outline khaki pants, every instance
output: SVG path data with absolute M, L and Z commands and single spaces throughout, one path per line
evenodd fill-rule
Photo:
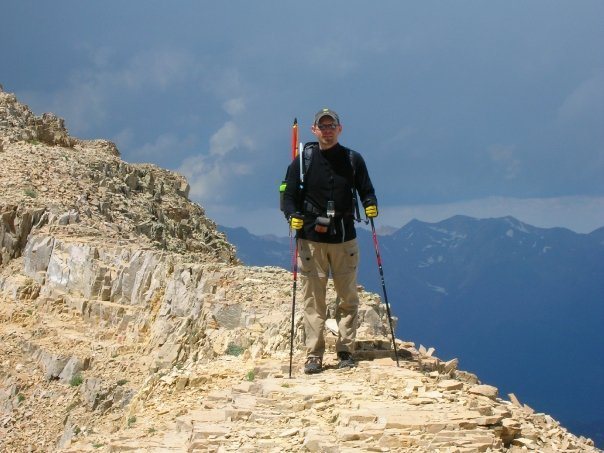
M 300 279 L 302 296 L 304 304 L 304 321 L 307 356 L 323 357 L 325 349 L 324 331 L 327 315 L 326 292 L 327 282 L 330 271 L 339 300 L 335 315 L 339 330 L 339 335 L 336 344 L 336 352 L 342 351 L 353 352 L 356 335 L 358 306 L 359 302 L 357 288 L 357 271 L 359 260 L 359 251 L 356 239 L 342 243 L 333 244 L 316 242 L 298 239 L 298 267 L 300 271 Z

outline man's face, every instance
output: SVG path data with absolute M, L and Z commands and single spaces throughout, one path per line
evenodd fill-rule
M 342 131 L 342 126 L 337 124 L 331 116 L 324 116 L 319 120 L 318 124 L 313 126 L 312 131 L 319 141 L 320 148 L 325 149 L 334 146 L 338 141 L 338 137 Z

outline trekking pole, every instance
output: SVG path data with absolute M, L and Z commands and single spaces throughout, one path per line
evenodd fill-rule
M 290 239 L 290 250 L 292 259 L 293 278 L 292 299 L 291 329 L 290 332 L 290 350 L 289 373 L 289 377 L 291 380 L 292 374 L 293 349 L 295 329 L 295 306 L 297 283 L 297 259 L 298 255 L 297 238 L 294 239 L 292 235 L 292 229 L 290 225 L 289 231 Z M 298 147 L 298 127 L 297 118 L 295 118 L 292 127 L 292 141 L 291 145 L 292 153 L 292 160 L 296 158 Z M 295 246 L 294 250 L 291 249 Z
M 292 295 L 292 307 L 291 320 L 290 343 L 290 350 L 289 373 L 289 377 L 291 380 L 292 374 L 293 348 L 294 341 L 295 327 L 295 304 L 296 300 L 297 278 L 297 257 L 298 253 L 297 246 L 297 238 L 294 240 L 291 227 L 290 228 L 290 249 L 293 243 L 295 247 L 295 251 L 292 251 L 293 282 Z
M 374 246 L 375 249 L 378 267 L 381 279 L 381 283 L 384 296 L 384 301 L 386 306 L 389 323 L 394 351 L 397 364 L 397 367 L 400 367 L 398 353 L 397 351 L 394 333 L 392 319 L 388 300 L 385 283 L 381 259 L 375 227 L 373 218 L 369 218 L 371 224 Z

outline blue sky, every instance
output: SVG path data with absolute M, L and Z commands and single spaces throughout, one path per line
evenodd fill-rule
M 511 215 L 539 227 L 562 226 L 584 233 L 604 225 L 604 22 L 604 3 L 600 1 L 400 1 L 312 1 L 174 1 L 35 2 L 30 0 L 3 0 L 0 33 L 0 83 L 38 114 L 51 111 L 65 118 L 70 134 L 83 138 L 106 138 L 116 142 L 125 161 L 154 163 L 186 175 L 191 185 L 191 198 L 205 207 L 209 216 L 226 226 L 245 226 L 253 232 L 287 235 L 287 226 L 278 209 L 277 189 L 289 160 L 290 125 L 295 116 L 300 120 L 302 140 L 311 141 L 310 122 L 317 109 L 327 106 L 339 111 L 344 128 L 340 142 L 364 154 L 380 201 L 380 223 L 400 227 L 413 218 L 434 222 L 456 214 L 486 217 Z

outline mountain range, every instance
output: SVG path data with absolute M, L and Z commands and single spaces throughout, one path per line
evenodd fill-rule
M 398 318 L 396 333 L 397 337 L 436 348 L 444 359 L 457 357 L 464 368 L 499 386 L 503 393 L 513 392 L 520 400 L 537 410 L 550 413 L 575 432 L 589 436 L 599 445 L 604 445 L 604 380 L 604 336 L 602 329 L 604 318 L 604 227 L 582 235 L 563 228 L 537 228 L 511 217 L 480 219 L 463 216 L 455 216 L 437 223 L 430 223 L 414 220 L 390 234 L 377 236 L 383 265 L 387 291 L 393 314 Z M 247 265 L 291 267 L 291 241 L 288 237 L 256 236 L 241 228 L 219 227 L 236 247 L 238 256 Z M 357 229 L 361 253 L 358 281 L 368 290 L 382 294 L 371 231 L 362 227 Z

